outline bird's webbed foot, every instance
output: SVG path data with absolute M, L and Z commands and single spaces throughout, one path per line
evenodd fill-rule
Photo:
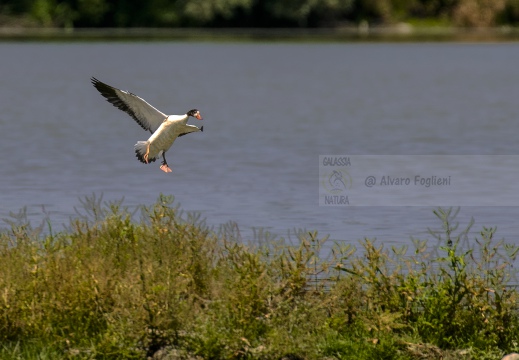
M 165 163 L 164 161 L 160 167 L 161 170 L 167 173 L 168 173 L 172 172 L 171 168 L 170 168 L 166 162 Z

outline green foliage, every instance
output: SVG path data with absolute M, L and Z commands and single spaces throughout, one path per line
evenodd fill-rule
M 296 25 L 301 27 L 314 26 L 318 25 L 323 26 L 332 26 L 342 19 L 345 19 L 353 8 L 354 0 L 325 0 L 321 1 L 311 0 L 296 0 L 278 1 L 272 0 L 265 2 L 264 9 L 273 19 L 290 26 Z
M 509 24 L 515 26 L 519 25 L 519 0 L 510 0 L 506 2 L 503 11 L 496 16 L 496 21 L 501 24 Z
M 500 24 L 517 24 L 519 20 L 519 0 L 283 0 L 150 0 L 144 1 L 130 0 L 5 0 L 0 5 L 0 15 L 20 16 L 20 23 L 24 18 L 31 17 L 39 26 L 72 27 L 175 27 L 179 26 L 216 27 L 334 27 L 346 24 L 391 24 L 410 21 L 415 24 L 430 23 L 433 18 L 435 23 L 474 27 L 493 26 Z
M 503 241 L 494 240 L 495 228 L 484 228 L 475 240 L 477 247 L 470 247 L 465 244 L 472 222 L 462 231 L 456 232 L 460 224 L 452 224 L 458 212 L 439 209 L 433 213 L 442 221 L 442 232 L 430 232 L 438 240 L 440 255 L 432 259 L 425 242 L 415 241 L 415 256 L 405 257 L 406 249 L 393 249 L 392 254 L 381 247 L 376 247 L 368 239 L 363 243 L 365 252 L 364 259 L 354 259 L 349 268 L 341 265 L 340 269 L 355 276 L 364 284 L 362 288 L 368 300 L 365 305 L 369 311 L 365 316 L 363 323 L 368 325 L 368 330 L 377 333 L 390 331 L 395 332 L 412 327 L 425 342 L 433 344 L 441 348 L 486 347 L 506 348 L 516 346 L 519 323 L 517 317 L 517 293 L 507 288 L 514 271 L 513 266 L 519 247 L 512 245 L 504 245 Z
M 311 359 L 332 358 L 343 359 L 496 358 L 499 354 L 518 350 L 519 318 L 517 310 L 518 292 L 509 286 L 519 247 L 495 239 L 496 229 L 484 227 L 473 242 L 469 241 L 471 223 L 461 230 L 455 221 L 456 211 L 438 209 L 435 213 L 441 223 L 441 231 L 430 231 L 432 240 L 414 240 L 414 252 L 405 247 L 386 249 L 372 241 L 364 240 L 359 251 L 350 245 L 333 247 L 327 261 L 321 254 L 330 252 L 327 237 L 320 238 L 317 233 L 301 230 L 289 246 L 286 239 L 268 241 L 257 247 L 243 244 L 232 231 L 213 232 L 196 216 L 184 216 L 169 196 L 161 196 L 154 205 L 142 208 L 140 221 L 119 202 L 105 203 L 94 196 L 81 201 L 85 208 L 64 232 L 54 233 L 48 220 L 35 229 L 24 219 L 9 222 L 9 227 L 0 233 L 0 357 L 13 359 L 110 358 L 140 359 L 152 356 L 175 354 L 178 358 L 249 359 Z

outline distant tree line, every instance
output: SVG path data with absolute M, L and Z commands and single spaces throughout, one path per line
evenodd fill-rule
M 0 19 L 23 19 L 20 23 L 38 26 L 73 27 L 333 27 L 363 23 L 374 24 L 391 24 L 408 21 L 432 25 L 448 25 L 478 27 L 506 24 L 511 25 L 519 25 L 519 0 L 0 0 Z

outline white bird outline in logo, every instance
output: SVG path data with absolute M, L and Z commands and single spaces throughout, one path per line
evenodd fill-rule
M 333 170 L 328 179 L 328 181 L 331 186 L 331 191 L 342 191 L 346 190 L 346 186 L 343 180 L 343 173 L 337 170 Z

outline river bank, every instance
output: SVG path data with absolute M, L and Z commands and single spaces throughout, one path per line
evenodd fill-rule
M 178 41 L 321 41 L 344 42 L 367 41 L 407 41 L 411 42 L 430 41 L 485 42 L 519 41 L 519 28 L 506 26 L 490 28 L 463 28 L 443 26 L 425 27 L 404 23 L 393 26 L 381 26 L 371 27 L 366 24 L 355 27 L 346 27 L 329 29 L 323 28 L 316 29 L 260 28 L 44 28 L 22 27 L 0 27 L 0 41 L 105 41 L 109 40 L 118 41 L 145 41 L 149 40 Z

